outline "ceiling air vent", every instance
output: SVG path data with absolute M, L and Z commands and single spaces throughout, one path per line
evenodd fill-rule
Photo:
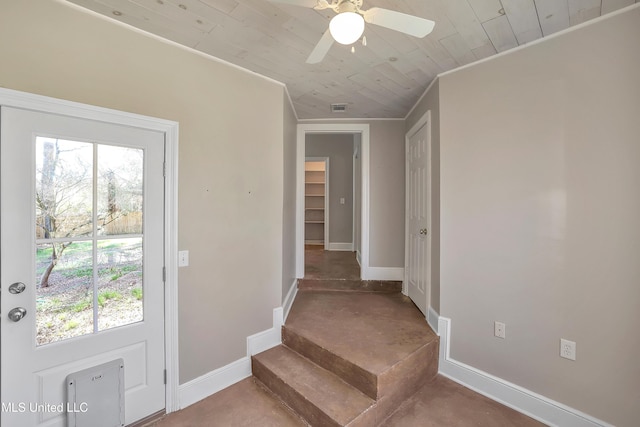
M 337 104 L 332 104 L 330 105 L 331 109 L 331 112 L 336 113 L 342 113 L 346 112 L 347 104 L 341 103 L 335 103 Z

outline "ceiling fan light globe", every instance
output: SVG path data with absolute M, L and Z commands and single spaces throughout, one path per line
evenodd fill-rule
M 360 14 L 352 12 L 343 12 L 333 17 L 330 22 L 329 26 L 330 32 L 335 41 L 341 44 L 346 45 L 352 44 L 360 38 L 364 31 L 364 27 L 365 23 L 363 18 Z

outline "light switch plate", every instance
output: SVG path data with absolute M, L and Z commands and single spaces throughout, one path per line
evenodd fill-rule
M 189 253 L 188 249 L 183 251 L 179 251 L 178 254 L 178 266 L 180 267 L 184 267 L 189 265 Z

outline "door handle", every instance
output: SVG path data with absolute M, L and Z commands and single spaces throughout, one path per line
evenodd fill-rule
M 8 315 L 9 319 L 13 321 L 14 322 L 18 322 L 19 321 L 26 316 L 27 312 L 25 308 L 21 307 L 16 307 L 9 311 Z
M 425 227 L 424 229 L 420 229 L 419 232 L 419 234 L 423 235 L 427 235 L 428 233 L 428 231 Z
M 9 293 L 14 294 L 19 294 L 23 292 L 26 288 L 25 284 L 21 282 L 18 282 L 11 284 L 8 289 Z

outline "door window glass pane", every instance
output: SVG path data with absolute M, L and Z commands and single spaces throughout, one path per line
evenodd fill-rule
M 143 150 L 116 146 L 98 145 L 98 235 L 142 234 L 143 168 Z
M 126 239 L 119 239 L 99 240 L 98 245 L 98 331 L 125 325 L 143 320 L 142 269 L 142 238 L 130 238 Z
M 36 245 L 36 344 L 41 345 L 86 334 L 93 333 L 93 269 L 92 264 L 93 252 L 91 240 L 82 242 L 42 243 Z
M 52 138 L 36 137 L 36 186 L 35 190 L 36 200 L 35 206 L 36 216 L 36 237 L 45 239 L 74 237 L 91 235 L 92 225 L 93 144 Z

